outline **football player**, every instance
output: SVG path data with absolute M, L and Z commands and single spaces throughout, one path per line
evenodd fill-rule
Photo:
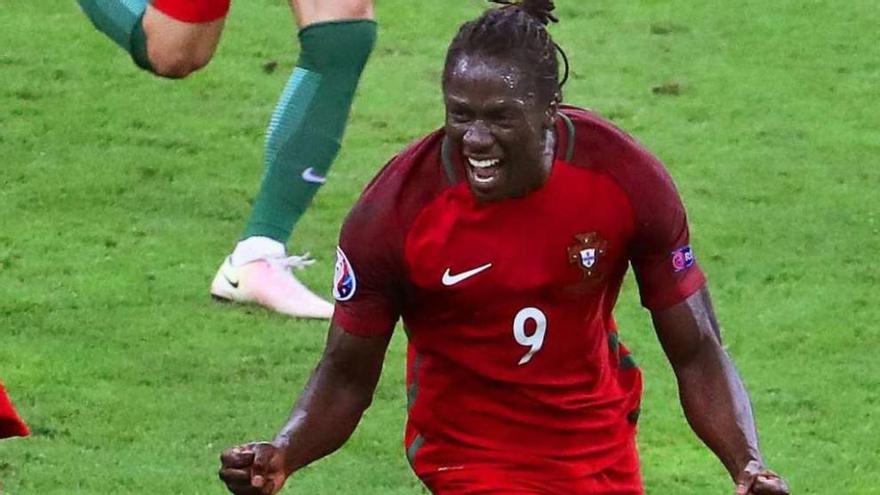
M 525 0 L 492 10 L 462 26 L 448 49 L 442 82 L 446 113 L 445 127 L 426 136 L 393 158 L 366 189 L 344 224 L 340 237 L 334 290 L 337 301 L 325 352 L 287 422 L 272 442 L 250 443 L 223 452 L 220 476 L 235 494 L 275 494 L 294 471 L 342 446 L 371 402 L 391 333 L 400 318 L 408 336 L 408 415 L 404 448 L 413 470 L 432 493 L 446 495 L 643 494 L 636 440 L 643 378 L 636 362 L 623 343 L 612 313 L 628 265 L 633 266 L 643 305 L 650 311 L 657 336 L 677 376 L 682 404 L 691 427 L 727 468 L 737 495 L 787 495 L 786 482 L 765 466 L 746 389 L 723 346 L 704 277 L 691 249 L 685 209 L 664 166 L 630 136 L 588 110 L 562 105 L 556 46 L 544 27 L 553 19 L 550 0 Z

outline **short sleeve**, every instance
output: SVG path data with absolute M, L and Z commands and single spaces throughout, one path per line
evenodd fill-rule
M 333 323 L 349 333 L 360 336 L 386 335 L 392 332 L 399 316 L 401 285 L 400 245 L 398 241 L 401 236 L 395 229 L 393 210 L 384 206 L 382 200 L 365 192 L 346 219 L 340 234 L 333 284 L 333 294 L 336 300 Z
M 631 261 L 638 283 L 642 304 L 650 310 L 664 309 L 682 301 L 700 289 L 705 283 L 705 277 L 697 263 L 690 241 L 689 230 L 685 208 L 670 176 L 659 162 L 645 152 L 641 157 L 644 164 L 637 189 L 629 196 L 633 206 L 636 228 L 634 245 L 631 251 Z

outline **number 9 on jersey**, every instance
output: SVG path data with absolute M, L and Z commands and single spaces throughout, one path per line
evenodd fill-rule
M 547 326 L 547 319 L 544 313 L 536 307 L 526 307 L 521 310 L 515 315 L 513 323 L 513 334 L 517 343 L 523 346 L 531 348 L 521 358 L 517 364 L 521 365 L 528 363 L 532 358 L 534 354 L 540 350 L 543 344 Z M 527 324 L 530 320 L 534 322 L 534 331 L 529 335 L 526 334 L 526 330 Z

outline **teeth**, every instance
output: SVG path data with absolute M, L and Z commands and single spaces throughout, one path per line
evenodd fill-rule
M 487 168 L 496 165 L 499 161 L 499 159 L 492 159 L 478 160 L 468 157 L 468 161 L 470 165 L 476 168 Z

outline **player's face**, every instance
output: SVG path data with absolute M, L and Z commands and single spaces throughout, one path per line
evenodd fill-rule
M 455 149 L 461 153 L 467 169 L 467 178 L 472 192 L 482 202 L 522 196 L 542 186 L 549 175 L 553 159 L 553 123 L 556 113 L 556 103 L 545 102 L 535 94 L 534 84 L 526 71 L 507 61 L 483 56 L 462 55 L 450 68 L 444 79 L 444 95 L 446 110 L 445 130 Z

